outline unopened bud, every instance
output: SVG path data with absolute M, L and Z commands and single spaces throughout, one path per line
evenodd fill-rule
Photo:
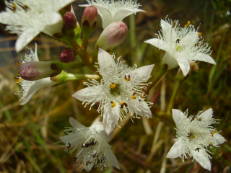
M 90 27 L 95 25 L 95 24 L 97 20 L 97 14 L 98 16 L 97 8 L 93 6 L 89 6 L 85 8 L 83 13 L 82 20 L 82 24 L 85 26 L 90 26 Z
M 60 57 L 59 58 L 61 62 L 70 62 L 75 60 L 75 54 L 73 50 L 71 49 L 67 49 L 69 48 L 62 50 L 60 54 Z
M 114 22 L 107 26 L 101 34 L 97 42 L 97 45 L 101 48 L 105 49 L 105 50 L 114 48 L 115 47 L 119 45 L 123 42 L 126 37 L 128 30 L 127 25 L 124 23 L 120 21 L 118 22 Z
M 74 13 L 69 11 L 70 12 L 66 12 L 63 17 L 64 23 L 65 28 L 74 28 L 76 26 L 77 22 L 76 17 Z
M 38 62 L 31 62 L 25 63 L 21 65 L 19 73 L 22 78 L 26 80 L 32 81 L 37 80 L 48 77 L 51 77 L 56 75 L 60 73 L 61 71 L 56 64 L 53 63 L 49 61 L 40 61 Z

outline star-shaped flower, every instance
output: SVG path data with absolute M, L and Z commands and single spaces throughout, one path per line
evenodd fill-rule
M 19 35 L 16 44 L 16 51 L 20 51 L 35 38 L 38 34 L 42 32 L 49 35 L 53 36 L 52 35 L 61 31 L 63 24 L 62 17 L 58 11 L 67 5 L 73 2 L 75 0 L 14 0 L 16 1 L 8 2 L 6 1 L 7 8 L 6 11 L 0 13 L 0 23 L 7 25 L 6 29 L 10 32 Z
M 177 21 L 175 21 L 161 20 L 161 31 L 157 36 L 157 38 L 150 39 L 146 41 L 145 42 L 150 44 L 160 49 L 165 51 L 166 53 L 163 59 L 163 63 L 167 64 L 168 65 L 170 69 L 179 66 L 185 76 L 189 73 L 190 69 L 190 63 L 196 61 L 201 61 L 213 64 L 217 64 L 215 62 L 210 55 L 211 53 L 210 46 L 209 48 L 208 44 L 204 43 L 196 29 L 191 25 L 183 27 L 180 27 Z
M 192 157 L 204 168 L 211 171 L 211 164 L 209 159 L 212 157 L 209 155 L 208 146 L 217 146 L 225 142 L 225 139 L 214 129 L 213 124 L 217 122 L 213 117 L 213 111 L 211 108 L 203 112 L 199 112 L 196 116 L 187 116 L 187 113 L 184 113 L 179 110 L 175 109 L 172 110 L 173 115 L 173 119 L 176 125 L 176 139 L 175 143 L 170 150 L 167 155 L 168 158 L 173 158 L 182 157 L 183 159 L 188 157 Z
M 32 81 L 20 79 L 23 80 L 20 83 L 21 87 L 21 91 L 20 95 L 21 95 L 20 101 L 19 101 L 21 105 L 23 105 L 27 103 L 36 92 L 43 88 L 51 86 L 57 84 L 51 80 L 50 77 L 43 78 L 43 79 Z M 38 61 L 39 61 L 37 53 L 37 45 L 35 45 L 35 51 L 31 50 L 30 51 L 27 55 L 26 53 L 24 60 L 23 58 L 23 63 Z
M 105 126 L 106 132 L 109 134 L 115 127 L 120 119 L 125 116 L 129 113 L 132 115 L 138 115 L 146 117 L 151 117 L 152 113 L 151 112 L 148 104 L 144 98 L 144 93 L 143 89 L 148 84 L 146 83 L 150 77 L 154 65 L 149 65 L 138 68 L 130 68 L 121 61 L 115 61 L 114 57 L 105 51 L 100 48 L 98 55 L 99 72 L 103 79 L 99 82 L 95 81 L 91 81 L 91 83 L 88 83 L 88 87 L 76 92 L 73 96 L 84 103 L 92 105 L 99 103 L 99 110 L 103 116 L 103 122 Z
M 108 138 L 104 130 L 102 123 L 97 121 L 93 123 L 90 127 L 86 127 L 79 123 L 79 122 L 72 118 L 69 119 L 70 123 L 72 127 L 67 129 L 65 132 L 68 135 L 61 137 L 61 139 L 66 146 L 68 150 L 72 151 L 70 152 L 78 151 L 76 155 L 77 163 L 81 164 L 86 171 L 90 171 L 92 168 L 97 167 L 101 169 L 107 168 L 110 167 L 115 167 L 119 169 L 119 164 L 108 143 Z
M 102 21 L 103 28 L 105 28 L 110 24 L 114 22 L 122 21 L 123 19 L 132 14 L 137 14 L 135 13 L 140 12 L 144 11 L 140 9 L 139 10 L 140 4 L 138 4 L 136 0 L 116 0 L 118 1 L 110 0 L 87 0 L 88 4 L 84 5 L 80 5 L 83 7 L 91 6 L 95 6 L 97 9 Z

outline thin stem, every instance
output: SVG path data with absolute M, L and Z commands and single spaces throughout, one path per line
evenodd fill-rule
M 172 107 L 173 107 L 175 98 L 177 93 L 177 91 L 180 85 L 181 78 L 179 76 L 179 71 L 178 71 L 175 78 L 176 80 L 175 84 L 174 85 L 172 94 L 167 108 L 167 115 L 170 115 Z

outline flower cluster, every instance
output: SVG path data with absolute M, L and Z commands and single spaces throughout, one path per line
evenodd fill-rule
M 61 52 L 56 60 L 45 61 L 39 60 L 37 50 L 37 44 L 35 44 L 35 50 L 30 50 L 22 59 L 19 71 L 20 78 L 21 92 L 20 104 L 23 105 L 29 102 L 33 95 L 41 89 L 74 80 L 84 80 L 86 87 L 75 92 L 72 96 L 83 103 L 83 105 L 96 108 L 99 115 L 90 127 L 86 127 L 71 117 L 69 122 L 72 126 L 64 131 L 66 135 L 62 136 L 61 140 L 69 151 L 76 152 L 76 162 L 83 167 L 86 171 L 90 171 L 94 168 L 103 169 L 109 167 L 120 168 L 119 163 L 112 151 L 111 146 L 108 144 L 115 129 L 120 128 L 120 124 L 125 119 L 136 118 L 140 117 L 145 118 L 151 118 L 153 114 L 151 110 L 152 104 L 147 98 L 152 80 L 153 64 L 137 67 L 136 65 L 128 66 L 124 60 L 110 52 L 123 43 L 126 38 L 129 29 L 123 20 L 130 15 L 140 12 L 144 12 L 144 10 L 140 9 L 141 5 L 135 0 L 87 0 L 88 4 L 79 5 L 85 8 L 83 14 L 80 24 L 78 23 L 72 7 L 63 9 L 75 0 L 14 0 L 6 3 L 6 11 L 0 13 L 0 23 L 5 24 L 8 31 L 19 36 L 16 43 L 16 51 L 22 51 L 39 33 L 44 33 L 51 36 L 67 45 Z M 203 112 L 199 112 L 196 116 L 190 116 L 174 108 L 172 111 L 174 121 L 176 125 L 176 138 L 175 143 L 167 154 L 167 158 L 175 158 L 179 157 L 183 158 L 193 157 L 204 169 L 211 170 L 211 165 L 210 161 L 211 155 L 209 149 L 212 146 L 217 147 L 226 141 L 217 131 L 214 126 L 217 122 L 213 117 L 213 110 L 209 109 Z M 184 76 L 188 75 L 190 70 L 190 63 L 197 61 L 202 61 L 212 64 L 216 64 L 211 55 L 211 49 L 204 41 L 195 27 L 190 24 L 181 27 L 178 21 L 172 21 L 168 18 L 160 22 L 161 30 L 155 38 L 144 41 L 166 52 L 163 58 L 163 63 L 168 65 L 168 71 L 179 66 Z M 98 53 L 98 57 L 96 57 L 88 51 L 88 41 L 96 26 L 98 14 L 101 17 L 103 30 L 95 43 Z M 93 71 L 95 62 L 97 58 L 97 71 Z

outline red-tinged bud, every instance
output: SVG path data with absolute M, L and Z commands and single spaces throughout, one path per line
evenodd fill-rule
M 97 13 L 97 8 L 93 6 L 89 6 L 85 8 L 83 13 L 82 20 L 82 24 L 85 26 L 90 26 L 90 27 L 94 26 L 97 20 L 98 12 Z
M 75 60 L 75 54 L 73 50 L 71 49 L 65 48 L 67 49 L 62 50 L 60 54 L 60 57 L 59 58 L 61 62 L 67 62 L 65 63 L 70 62 Z
M 120 21 L 118 22 L 114 22 L 107 26 L 101 34 L 97 42 L 97 46 L 106 50 L 109 49 L 111 49 L 119 45 L 125 40 L 128 30 L 127 25 L 124 23 Z
M 74 13 L 69 11 L 70 12 L 66 12 L 63 17 L 64 23 L 65 28 L 74 28 L 76 26 L 77 22 L 77 21 L 76 17 Z
M 49 61 L 40 61 L 38 62 L 31 62 L 25 63 L 20 66 L 20 70 L 19 73 L 22 78 L 26 80 L 32 81 L 37 80 L 48 77 L 51 77 L 56 75 L 60 73 L 61 71 L 57 65 Z

